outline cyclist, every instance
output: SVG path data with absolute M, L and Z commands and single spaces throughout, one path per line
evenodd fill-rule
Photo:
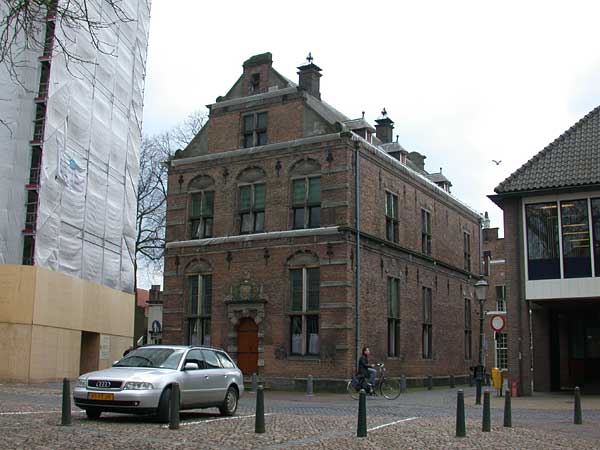
M 362 356 L 359 358 L 358 373 L 363 380 L 368 380 L 369 394 L 373 394 L 376 377 L 377 372 L 375 368 L 375 364 L 370 364 L 368 358 L 370 354 L 370 350 L 368 346 L 364 346 L 362 350 Z

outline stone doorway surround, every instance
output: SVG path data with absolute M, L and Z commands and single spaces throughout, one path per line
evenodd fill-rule
M 264 367 L 264 329 L 265 305 L 268 300 L 263 291 L 263 286 L 258 284 L 250 278 L 250 272 L 246 272 L 240 282 L 231 286 L 229 294 L 226 296 L 224 301 L 226 306 L 228 325 L 228 331 L 227 350 L 231 357 L 237 362 L 237 339 L 238 335 L 237 330 L 239 323 L 242 318 L 249 318 L 253 320 L 258 327 L 258 368 Z

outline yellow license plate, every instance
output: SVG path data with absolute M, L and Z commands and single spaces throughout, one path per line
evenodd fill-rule
M 114 394 L 110 393 L 89 393 L 88 395 L 88 399 L 93 400 L 114 400 Z

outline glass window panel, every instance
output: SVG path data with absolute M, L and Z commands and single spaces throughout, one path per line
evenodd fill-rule
M 559 239 L 558 228 L 558 212 L 556 203 L 542 203 L 540 204 L 532 204 L 526 205 L 527 248 L 528 252 L 528 278 L 531 280 L 546 279 L 560 279 Z
M 308 201 L 311 204 L 316 204 L 320 203 L 320 177 L 312 177 L 314 178 L 309 178 Z
M 264 132 L 257 132 L 257 141 L 256 145 L 260 146 L 262 145 L 266 145 L 267 143 L 267 135 L 266 131 L 262 131 Z
M 201 237 L 205 238 L 212 237 L 213 227 L 213 219 L 211 218 L 206 218 L 208 219 L 204 219 L 204 235 Z
M 251 233 L 253 230 L 253 214 L 248 212 L 241 215 L 241 233 Z
M 202 209 L 202 215 L 205 217 L 212 217 L 213 213 L 214 199 L 214 192 L 210 191 L 206 192 L 204 192 L 204 195 Z
M 196 319 L 192 319 L 188 321 L 188 341 L 189 345 L 198 345 L 199 343 L 198 337 L 197 328 L 198 321 Z
M 202 329 L 203 335 L 202 333 L 203 338 L 202 343 L 204 345 L 210 345 L 211 343 L 211 320 L 209 319 L 202 319 Z
M 292 201 L 294 205 L 304 205 L 305 199 L 305 179 L 293 180 L 293 196 Z
M 291 329 L 291 354 L 302 354 L 302 316 L 292 316 L 290 325 Z
M 244 148 L 254 147 L 254 142 L 253 133 L 249 133 L 251 134 L 245 134 L 244 137 Z
M 306 333 L 307 341 L 306 346 L 308 354 L 313 355 L 319 355 L 319 327 L 318 323 L 319 319 L 318 316 L 306 316 L 306 321 L 307 335 Z
M 217 352 L 217 355 L 220 361 L 221 365 L 225 368 L 234 368 L 235 366 L 234 364 L 225 353 Z
M 191 238 L 194 239 L 202 237 L 199 235 L 201 221 L 199 220 L 193 220 L 192 219 L 190 228 Z
M 191 204 L 190 205 L 190 217 L 192 218 L 196 218 L 201 216 L 202 193 L 193 193 L 195 194 L 191 194 L 190 199 Z
M 254 127 L 254 115 L 247 115 L 245 116 L 244 117 L 244 131 L 247 133 L 253 131 Z
M 256 128 L 259 129 L 263 129 L 267 127 L 267 113 L 265 112 L 261 113 L 258 113 L 257 116 L 257 124 Z
M 293 225 L 294 229 L 300 229 L 305 227 L 305 219 L 304 221 L 305 214 L 305 210 L 302 206 L 302 208 L 295 208 L 293 212 Z
M 591 199 L 592 220 L 593 238 L 594 259 L 595 269 L 595 276 L 600 278 L 600 198 Z
M 255 228 L 254 232 L 260 232 L 264 231 L 264 212 L 257 212 L 259 213 L 255 213 L 256 221 Z
M 202 315 L 211 315 L 212 293 L 212 275 L 205 275 L 200 278 L 202 278 L 202 292 L 203 296 L 202 301 Z
M 290 271 L 290 276 L 291 298 L 291 311 L 302 311 L 303 306 L 303 302 L 302 295 L 303 288 L 302 269 L 295 269 Z
M 591 277 L 590 241 L 588 215 L 588 204 L 586 200 L 561 201 L 561 213 L 562 235 L 563 255 L 564 277 L 568 278 Z
M 240 210 L 242 211 L 246 211 L 250 209 L 251 207 L 251 186 L 241 186 L 239 191 L 240 195 Z
M 310 207 L 309 210 L 309 215 L 310 213 L 309 220 L 309 227 L 313 228 L 321 226 L 320 225 L 320 207 Z
M 312 269 L 308 269 L 306 270 L 308 281 L 308 301 L 307 310 L 314 311 L 319 309 L 319 303 L 320 281 L 320 270 L 316 268 Z
M 265 206 L 265 185 L 263 184 L 258 184 L 254 185 L 254 209 L 257 210 L 263 210 Z
M 198 312 L 198 276 L 188 276 L 189 296 L 188 302 L 189 308 L 189 313 L 194 315 L 199 313 Z

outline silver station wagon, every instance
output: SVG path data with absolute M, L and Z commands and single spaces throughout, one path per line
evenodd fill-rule
M 80 376 L 74 389 L 74 401 L 76 406 L 85 410 L 88 417 L 92 419 L 98 419 L 103 411 L 136 414 L 156 414 L 159 421 L 168 422 L 172 385 L 178 382 L 180 389 L 180 409 L 188 409 L 218 407 L 222 415 L 233 415 L 236 411 L 239 397 L 243 392 L 243 376 L 232 360 L 222 349 L 210 347 L 153 345 L 138 348 L 128 353 L 108 369 L 87 373 Z

